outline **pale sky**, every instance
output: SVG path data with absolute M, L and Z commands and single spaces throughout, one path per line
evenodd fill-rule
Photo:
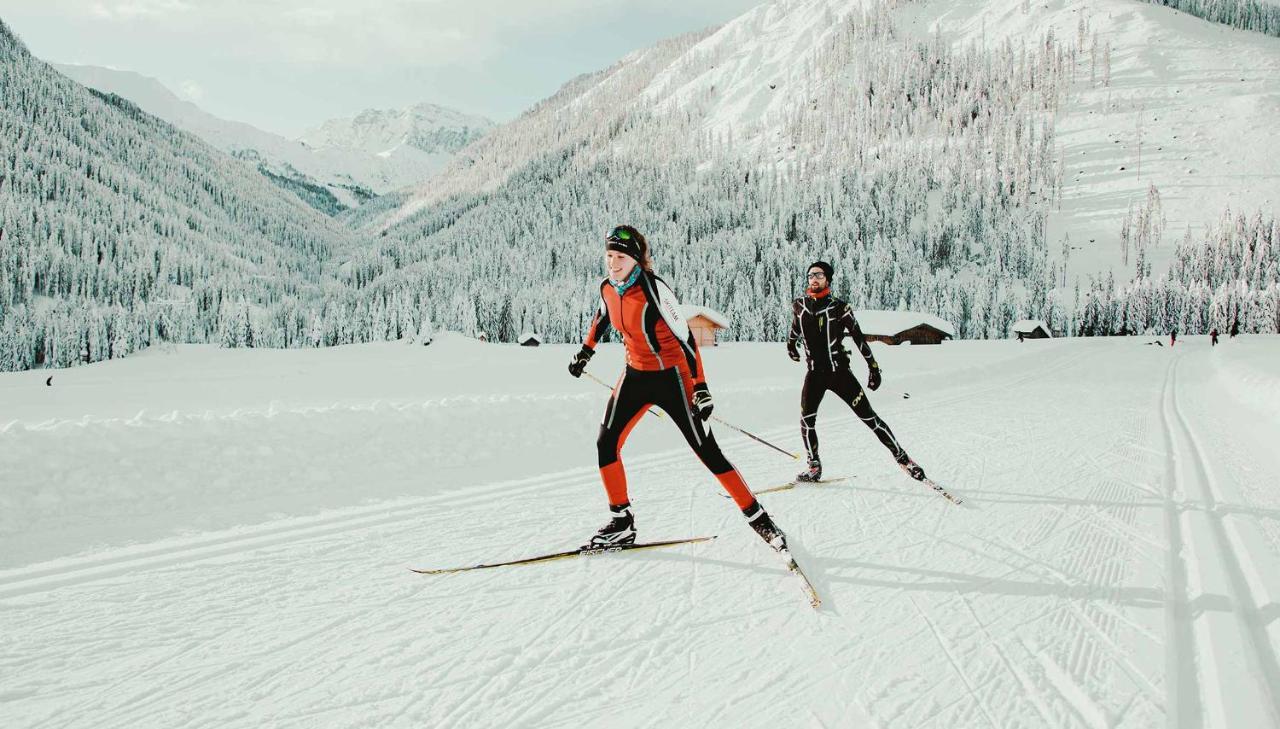
M 46 61 L 112 67 L 158 78 L 169 88 L 212 113 L 292 137 L 328 118 L 351 115 L 366 108 L 398 108 L 429 101 L 505 122 L 576 75 L 604 68 L 628 53 L 663 38 L 724 23 L 764 0 L 333 0 L 0 0 L 0 16 L 37 56 Z

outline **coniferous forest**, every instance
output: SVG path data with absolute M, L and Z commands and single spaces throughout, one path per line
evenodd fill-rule
M 1280 225 L 1272 214 L 1225 212 L 1217 227 L 1181 239 L 1168 272 L 1153 276 L 1144 259 L 1164 228 L 1156 189 L 1128 219 L 1116 221 L 1116 238 L 1139 259 L 1135 278 L 1120 282 L 1108 273 L 1066 286 L 1059 242 L 1047 239 L 1046 221 L 1063 196 L 1063 164 L 1055 149 L 1053 112 L 1074 86 L 1108 84 L 1110 50 L 1083 18 L 1077 32 L 957 49 L 940 41 L 905 41 L 887 2 L 825 22 L 834 29 L 783 84 L 805 102 L 773 109 L 733 133 L 710 131 L 723 106 L 711 72 L 729 62 L 732 45 L 703 45 L 709 31 L 664 41 L 603 71 L 579 77 L 516 120 L 463 149 L 446 172 L 422 189 L 390 194 L 331 219 L 202 141 L 140 111 L 125 99 L 86 90 L 39 61 L 0 22 L 0 369 L 12 370 L 114 359 L 159 342 L 210 342 L 232 347 L 306 347 L 403 338 L 437 327 L 512 341 L 523 331 L 540 331 L 548 341 L 576 341 L 593 309 L 603 234 L 617 223 L 632 223 L 647 233 L 658 269 L 685 302 L 712 306 L 732 318 L 729 339 L 778 340 L 803 267 L 821 257 L 836 266 L 836 290 L 857 308 L 926 310 L 949 320 L 962 338 L 1004 338 L 1015 319 L 1043 319 L 1058 333 L 1080 335 L 1280 331 Z

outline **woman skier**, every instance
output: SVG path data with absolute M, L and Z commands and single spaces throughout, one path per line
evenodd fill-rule
M 759 536 L 776 551 L 786 551 L 786 538 L 752 494 L 737 470 L 723 455 L 706 423 L 713 408 L 697 344 L 678 308 L 678 301 L 666 283 L 653 272 L 647 241 L 632 225 L 617 226 L 606 239 L 605 264 L 607 276 L 598 286 L 601 300 L 581 348 L 568 367 L 570 374 L 579 378 L 594 353 L 594 348 L 611 327 L 621 335 L 626 350 L 626 366 L 607 405 L 597 441 L 599 467 L 612 517 L 582 548 L 595 549 L 635 543 L 636 533 L 620 451 L 629 433 L 651 405 L 662 408 L 678 426 L 691 447 L 732 498 Z
M 812 482 L 822 479 L 822 467 L 819 457 L 816 424 L 817 411 L 825 393 L 829 390 L 851 407 L 865 425 L 871 429 L 907 474 L 917 480 L 925 480 L 924 470 L 907 455 L 888 426 L 874 411 L 850 368 L 850 353 L 845 349 L 842 341 L 846 335 L 851 337 L 869 367 L 867 387 L 875 391 L 881 383 L 880 371 L 871 350 L 847 302 L 833 296 L 830 289 L 834 269 L 825 261 L 817 261 L 808 268 L 806 293 L 792 302 L 793 318 L 787 342 L 788 354 L 793 361 L 801 361 L 796 342 L 804 341 L 808 368 L 803 385 L 801 401 L 801 433 L 809 459 L 809 469 L 797 476 L 797 481 Z

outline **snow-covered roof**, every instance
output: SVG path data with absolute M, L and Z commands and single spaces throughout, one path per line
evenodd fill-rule
M 1020 320 L 1011 325 L 1010 330 L 1013 333 L 1019 333 L 1028 334 L 1033 332 L 1037 327 L 1042 329 L 1047 334 L 1052 334 L 1050 327 L 1042 320 Z
M 532 339 L 542 342 L 543 338 L 542 335 L 534 332 L 524 332 L 518 338 L 518 343 L 523 343 Z
M 715 310 L 708 307 L 686 304 L 680 304 L 680 312 L 687 322 L 697 316 L 703 316 L 717 326 L 721 328 L 727 328 L 731 325 L 729 319 L 723 314 Z
M 905 311 L 865 310 L 857 310 L 853 313 L 865 335 L 892 336 L 922 324 L 930 326 L 954 338 L 956 334 L 953 326 L 938 316 L 926 313 Z

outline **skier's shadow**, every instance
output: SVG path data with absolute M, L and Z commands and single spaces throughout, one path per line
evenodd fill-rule
M 648 561 L 657 562 L 694 564 L 729 568 L 757 575 L 775 577 L 780 580 L 794 581 L 799 585 L 799 578 L 793 575 L 784 564 L 757 564 L 692 555 L 667 552 L 635 556 Z M 829 590 L 825 589 L 827 584 L 823 571 L 820 567 L 821 561 L 813 559 L 805 550 L 793 546 L 791 551 L 823 602 L 818 612 L 829 613 L 833 612 L 834 607 Z
M 1020 505 L 1056 505 L 1068 507 L 1127 508 L 1150 508 L 1156 506 L 1163 507 L 1163 499 L 1153 499 L 1129 501 L 1103 500 L 1064 496 L 1049 496 L 1042 494 L 1019 492 L 969 489 L 955 495 L 965 500 L 961 507 L 977 508 L 978 504 L 993 505 L 1013 504 Z M 1275 509 L 1228 503 L 1219 503 L 1216 508 L 1217 513 L 1256 517 L 1262 519 L 1280 519 L 1280 509 Z M 856 485 L 847 487 L 853 490 L 923 499 L 938 499 L 937 495 L 930 491 L 921 492 L 865 487 Z M 1207 511 L 1202 504 L 1190 503 L 1180 503 L 1179 511 Z
M 832 586 L 837 585 L 893 589 L 908 592 L 933 592 L 951 596 L 976 594 L 997 596 L 1057 598 L 1088 602 L 1097 601 L 1107 605 L 1145 609 L 1161 609 L 1170 597 L 1163 590 L 1152 587 L 1110 586 L 1087 582 L 1070 583 L 999 578 L 960 572 L 867 562 L 862 560 L 812 556 L 803 550 L 792 550 L 824 602 L 818 612 L 839 615 L 839 609 Z M 796 580 L 783 565 L 763 565 L 685 554 L 656 553 L 643 556 L 646 561 L 717 566 L 784 580 Z M 1177 600 L 1191 620 L 1206 613 L 1237 611 L 1228 595 L 1205 594 L 1189 601 Z M 1271 602 L 1258 611 L 1258 618 L 1263 626 L 1280 619 L 1280 602 Z M 915 580 L 839 574 L 847 570 L 872 571 L 924 578 Z

